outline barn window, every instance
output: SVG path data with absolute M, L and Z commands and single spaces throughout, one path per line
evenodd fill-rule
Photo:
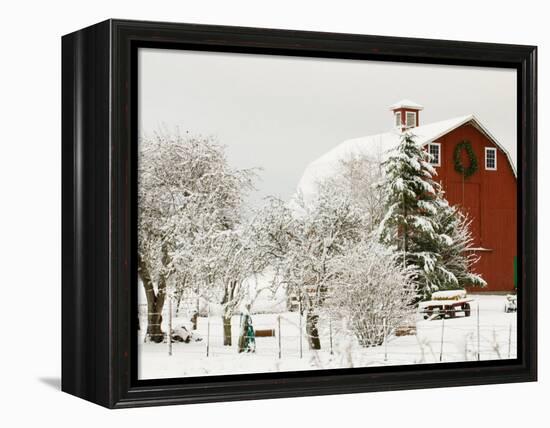
M 429 143 L 427 148 L 428 152 L 431 156 L 431 158 L 430 163 L 435 166 L 441 166 L 441 143 L 437 143 L 433 142 L 435 143 Z
M 395 126 L 397 127 L 401 127 L 401 112 L 396 112 L 395 115 Z
M 485 147 L 485 169 L 488 170 L 497 170 L 497 152 L 496 148 L 489 147 Z
M 408 128 L 417 126 L 416 125 L 416 113 L 414 112 L 406 112 L 406 127 Z

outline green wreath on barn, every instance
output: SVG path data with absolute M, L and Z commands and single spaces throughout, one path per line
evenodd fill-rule
M 475 154 L 472 148 L 471 143 L 467 140 L 463 140 L 455 146 L 454 153 L 454 164 L 455 170 L 466 178 L 471 176 L 477 171 L 478 167 L 478 162 Z M 466 150 L 466 153 L 468 157 L 469 163 L 467 167 L 462 164 L 462 155 L 461 157 L 462 150 Z

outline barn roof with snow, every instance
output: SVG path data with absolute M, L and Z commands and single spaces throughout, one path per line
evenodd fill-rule
M 392 110 L 403 109 L 407 109 L 423 110 L 423 106 L 413 101 L 406 99 L 397 102 L 393 104 L 389 107 L 391 111 Z
M 316 193 L 318 182 L 331 176 L 341 161 L 353 156 L 366 155 L 374 161 L 384 161 L 389 151 L 396 147 L 399 143 L 402 130 L 397 127 L 389 132 L 347 140 L 338 145 L 308 165 L 305 170 L 298 185 L 298 190 L 306 196 Z M 474 115 L 469 115 L 458 117 L 425 125 L 413 127 L 410 131 L 416 138 L 417 142 L 423 145 L 433 142 L 462 125 L 469 124 L 475 127 L 499 148 L 506 156 L 515 176 L 516 168 L 509 153 L 491 134 Z M 389 107 L 391 110 L 404 109 L 421 110 L 422 106 L 409 100 L 403 100 Z

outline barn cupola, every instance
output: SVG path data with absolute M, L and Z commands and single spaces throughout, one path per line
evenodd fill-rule
M 390 110 L 393 112 L 394 126 L 400 129 L 401 133 L 407 129 L 413 128 L 419 126 L 419 113 L 424 107 L 412 101 L 404 99 L 390 106 Z

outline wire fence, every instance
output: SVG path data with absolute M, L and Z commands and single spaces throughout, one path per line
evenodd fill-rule
M 197 330 L 185 327 L 190 340 L 179 347 L 184 354 L 212 358 L 222 358 L 239 353 L 239 338 L 254 340 L 253 352 L 261 356 L 270 356 L 275 359 L 296 358 L 302 359 L 311 352 L 309 344 L 311 339 L 320 339 L 322 350 L 330 354 L 362 351 L 373 361 L 389 364 L 396 364 L 414 361 L 454 361 L 517 358 L 517 330 L 515 317 L 510 317 L 508 324 L 483 321 L 503 312 L 493 308 L 480 310 L 479 306 L 467 316 L 459 317 L 456 310 L 440 310 L 437 318 L 430 312 L 419 310 L 414 325 L 404 325 L 409 338 L 404 340 L 396 335 L 396 329 L 388 329 L 385 323 L 369 325 L 381 329 L 384 333 L 379 345 L 366 348 L 356 347 L 351 350 L 350 339 L 354 334 L 342 329 L 338 321 L 329 318 L 320 320 L 318 325 L 319 335 L 308 334 L 302 312 L 266 315 L 257 315 L 258 322 L 254 322 L 254 329 L 258 334 L 248 336 L 239 334 L 238 315 L 233 317 L 231 335 L 222 334 L 223 323 L 219 314 L 213 315 L 209 313 L 198 318 Z M 168 302 L 162 313 L 147 313 L 147 305 L 140 305 L 138 314 L 140 319 L 140 338 L 144 343 L 151 335 L 146 333 L 147 321 L 151 315 L 162 315 L 162 321 L 158 324 L 164 332 L 160 333 L 169 356 L 174 355 L 174 344 L 181 345 L 173 339 L 180 324 L 185 324 L 186 318 L 180 316 L 175 319 L 171 302 Z M 466 325 L 452 322 L 461 318 L 470 318 Z M 171 335 L 165 334 L 171 330 Z M 231 345 L 224 345 L 229 341 Z

